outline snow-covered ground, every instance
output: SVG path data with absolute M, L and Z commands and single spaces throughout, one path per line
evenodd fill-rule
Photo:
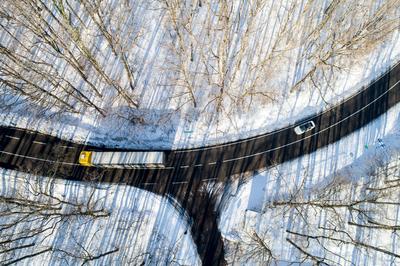
M 399 31 L 370 46 L 358 42 L 349 50 L 339 50 L 340 56 L 325 61 L 324 54 L 312 53 L 320 47 L 329 50 L 331 33 L 342 41 L 341 34 L 362 26 L 363 19 L 374 17 L 380 1 L 364 1 L 365 6 L 357 1 L 342 1 L 343 6 L 330 15 L 338 20 L 345 13 L 345 20 L 336 25 L 335 19 L 324 25 L 325 14 L 330 14 L 332 1 L 233 1 L 232 8 L 224 11 L 222 1 L 178 2 L 178 14 L 157 1 L 135 0 L 124 6 L 121 1 L 103 1 L 104 6 L 122 16 L 112 16 L 108 23 L 119 26 L 110 28 L 129 37 L 123 47 L 136 80 L 134 96 L 140 105 L 139 109 L 128 107 L 82 57 L 77 56 L 88 78 L 103 95 L 100 100 L 68 63 L 47 52 L 35 38 L 5 18 L 1 18 L 0 44 L 44 64 L 36 65 L 37 69 L 59 74 L 85 94 L 106 112 L 103 118 L 91 108 L 78 106 L 79 114 L 60 112 L 52 108 L 44 110 L 20 96 L 13 95 L 2 83 L 0 87 L 0 124 L 32 129 L 75 141 L 129 148 L 181 148 L 220 143 L 272 131 L 330 106 L 347 97 L 376 78 L 400 59 Z M 226 259 L 231 262 L 264 264 L 270 257 L 282 262 L 302 260 L 301 251 L 286 239 L 315 254 L 314 260 L 324 256 L 334 264 L 397 264 L 391 258 L 376 250 L 359 248 L 330 240 L 309 243 L 300 234 L 328 233 L 322 226 L 344 230 L 357 240 L 399 254 L 397 234 L 386 231 L 380 233 L 358 226 L 356 230 L 348 224 L 350 211 L 341 209 L 336 214 L 319 207 L 310 207 L 310 202 L 356 200 L 364 197 L 371 181 L 378 187 L 383 185 L 374 176 L 382 177 L 381 169 L 391 163 L 396 170 L 400 148 L 400 104 L 369 125 L 334 144 L 303 157 L 266 170 L 232 192 L 232 196 L 225 199 L 219 226 L 225 239 Z M 77 206 L 58 201 L 82 203 L 89 201 L 110 216 L 94 218 L 89 215 L 71 215 L 59 222 L 52 220 L 54 231 L 48 236 L 35 236 L 35 245 L 10 252 L 9 260 L 51 247 L 54 252 L 47 252 L 21 262 L 27 265 L 42 262 L 58 264 L 62 261 L 72 264 L 104 254 L 94 263 L 103 264 L 123 264 L 149 262 L 200 264 L 185 220 L 166 200 L 138 189 L 122 186 L 106 185 L 93 188 L 88 184 L 56 180 L 48 187 L 58 199 L 45 197 L 67 214 Z M 77 12 L 68 16 L 74 27 L 79 28 L 78 14 L 86 26 L 81 29 L 81 42 L 96 51 L 95 56 L 107 75 L 124 88 L 128 78 L 119 59 L 113 55 L 104 38 L 98 34 L 92 20 L 76 2 L 71 8 Z M 1 170 L 0 196 L 9 197 L 15 195 L 40 203 L 28 185 L 35 177 L 21 173 Z M 382 215 L 382 210 L 371 209 L 370 217 L 398 224 L 398 208 L 384 207 L 387 216 Z M 295 86 L 314 66 L 319 66 L 314 78 Z M 35 227 L 34 221 L 23 221 L 15 230 Z M 14 10 L 14 1 L 7 0 L 0 8 Z M 225 88 L 220 109 L 217 113 L 220 88 Z M 189 89 L 194 91 L 195 108 L 189 96 Z M 398 172 L 390 172 L 388 180 L 398 178 Z M 33 46 L 25 53 L 20 43 Z M 288 203 L 307 203 L 297 209 Z M 21 37 L 21 43 L 12 38 L 9 32 Z M 71 44 L 74 55 L 79 54 L 77 45 Z M 47 179 L 39 179 L 38 184 L 48 184 Z M 0 63 L 8 62 L 5 52 Z M 227 26 L 221 25 L 228 16 Z M 351 222 L 366 222 L 360 218 Z M 19 244 L 31 244 L 22 239 Z M 346 5 L 355 9 L 343 9 Z
M 361 213 L 346 207 L 322 208 L 317 204 L 336 204 L 354 202 L 358 200 L 371 200 L 378 196 L 378 201 L 385 201 L 399 203 L 400 151 L 400 105 L 396 105 L 385 114 L 365 127 L 335 143 L 310 154 L 263 171 L 238 188 L 231 191 L 231 195 L 225 199 L 219 226 L 222 232 L 228 252 L 226 257 L 229 262 L 265 265 L 266 260 L 270 257 L 266 250 L 262 250 L 255 236 L 259 236 L 270 249 L 275 260 L 283 263 L 293 261 L 300 262 L 306 257 L 286 239 L 292 240 L 301 247 L 318 257 L 326 258 L 327 263 L 333 265 L 398 265 L 399 259 L 376 250 L 358 245 L 341 243 L 327 239 L 307 239 L 294 233 L 334 237 L 344 240 L 349 240 L 347 233 L 357 241 L 395 253 L 400 254 L 398 234 L 392 229 L 375 229 L 350 225 L 349 222 L 364 224 L 375 226 L 374 222 L 384 224 L 399 225 L 400 206 L 389 204 L 375 204 L 370 201 L 355 205 L 354 209 L 363 209 L 371 221 L 367 222 Z M 290 202 L 305 203 L 315 202 L 315 204 L 291 205 Z M 382 194 L 375 188 L 390 187 L 394 188 L 382 190 Z M 310 258 L 306 258 L 308 264 L 314 261 Z
M 86 260 L 92 265 L 152 265 L 200 265 L 196 249 L 185 219 L 180 214 L 166 199 L 148 192 L 138 189 L 121 185 L 98 185 L 60 180 L 54 180 L 8 170 L 0 169 L 0 227 L 1 249 L 0 260 L 3 264 L 50 248 L 50 251 L 20 261 L 17 265 L 80 265 Z M 98 211 L 99 217 L 95 218 L 87 210 Z M 22 238 L 7 244 L 3 243 L 9 239 Z M 33 230 L 45 230 L 35 235 Z M 14 224 L 18 225 L 8 228 L 6 224 Z M 25 245 L 29 247 L 11 250 Z M 25 202 L 32 199 L 35 203 Z M 77 205 L 82 205 L 78 210 Z M 105 217 L 100 216 L 107 213 Z
M 335 213 L 325 209 L 300 206 L 296 209 L 287 205 L 278 205 L 289 201 L 298 202 L 331 203 L 332 197 L 336 203 L 365 199 L 366 188 L 385 186 L 387 181 L 397 184 L 400 172 L 400 105 L 396 105 L 385 114 L 365 127 L 332 145 L 300 158 L 262 171 L 237 189 L 232 189 L 230 197 L 225 197 L 219 225 L 224 239 L 227 261 L 238 264 L 263 265 L 271 258 L 265 249 L 260 249 L 260 242 L 270 249 L 273 259 L 283 264 L 304 259 L 299 250 L 288 243 L 289 239 L 315 256 L 325 257 L 332 265 L 394 265 L 399 262 L 382 252 L 361 247 L 356 248 L 351 244 L 338 244 L 330 239 L 319 242 L 309 240 L 310 244 L 299 236 L 292 233 L 327 235 L 333 237 L 337 235 L 321 231 L 321 227 L 335 226 L 354 236 L 357 241 L 395 253 L 399 253 L 398 238 L 394 230 L 379 230 L 350 226 L 348 222 L 363 224 L 363 219 L 359 217 L 351 220 L 348 208 Z M 48 252 L 22 261 L 23 266 L 38 262 L 53 263 L 76 263 L 107 252 L 114 252 L 93 261 L 96 265 L 150 262 L 174 262 L 192 265 L 200 264 L 186 221 L 166 200 L 141 190 L 120 185 L 98 185 L 94 189 L 90 184 L 54 180 L 46 187 L 48 179 L 2 169 L 0 187 L 1 197 L 14 196 L 37 201 L 38 199 L 32 192 L 37 180 L 42 188 L 50 189 L 54 196 L 67 202 L 84 203 L 90 199 L 93 210 L 101 210 L 111 216 L 93 219 L 89 216 L 77 216 L 66 219 L 56 225 L 53 233 L 46 237 L 42 235 L 34 239 L 38 246 L 12 251 L 12 259 L 51 247 L 58 252 Z M 362 208 L 368 208 L 368 214 L 381 223 L 399 225 L 398 206 L 372 206 L 365 204 Z M 384 197 L 394 202 L 399 202 L 399 194 L 397 190 Z M 25 221 L 18 228 L 31 229 L 36 225 Z M 68 213 L 75 208 L 66 205 L 62 212 Z M 29 239 L 18 243 L 22 245 L 30 243 Z M 349 240 L 345 235 L 340 235 L 340 239 Z M 7 221 L 3 216 L 1 223 Z
M 81 62 L 86 62 L 85 70 L 89 79 L 104 96 L 99 99 L 68 62 L 50 53 L 51 47 L 35 42 L 38 37 L 11 20 L 1 20 L 6 30 L 0 29 L 0 44 L 39 62 L 51 62 L 52 68 L 46 64 L 34 64 L 36 68 L 49 73 L 58 73 L 104 110 L 106 116 L 102 117 L 92 109 L 73 102 L 80 113 L 57 112 L 55 108 L 43 109 L 19 96 L 12 96 L 6 86 L 1 87 L 0 103 L 4 107 L 0 113 L 0 123 L 34 130 L 81 142 L 132 148 L 177 148 L 199 146 L 224 142 L 256 135 L 279 128 L 324 109 L 357 91 L 384 72 L 400 58 L 399 32 L 380 38 L 391 25 L 389 21 L 398 8 L 398 2 L 391 0 L 379 2 L 335 1 L 231 1 L 226 5 L 218 1 L 179 1 L 166 5 L 162 1 L 132 0 L 128 6 L 119 1 L 102 1 L 106 26 L 111 29 L 119 48 L 124 50 L 134 77 L 135 89 L 131 96 L 139 102 L 139 109 L 128 107 L 80 54 L 79 45 L 86 45 L 107 74 L 125 89 L 129 87 L 127 75 L 118 56 L 114 55 L 107 41 L 98 31 L 93 20 L 79 3 L 63 7 L 67 10 L 72 9 L 77 13 L 69 12 L 69 21 L 75 29 L 80 29 L 81 36 L 78 45 L 71 41 L 70 47 Z M 24 12 L 11 1 L 6 1 L 2 8 L 14 16 Z M 16 69 L 28 77 L 33 74 L 14 64 Z M 385 2 L 395 7 L 388 10 L 378 10 Z M 32 47 L 28 54 L 17 39 Z M 48 19 L 51 25 L 63 32 L 54 19 Z M 44 88 L 50 84 L 44 81 L 38 84 Z M 197 107 L 189 97 L 191 90 Z M 305 77 L 309 77 L 298 86 L 294 86 Z M 33 75 L 31 81 L 39 78 Z M 312 72 L 314 65 L 318 71 Z M 15 32 L 16 39 L 11 36 Z

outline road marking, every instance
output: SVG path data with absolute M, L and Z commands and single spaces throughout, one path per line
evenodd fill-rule
M 209 179 L 204 179 L 200 180 L 204 182 L 205 181 L 217 180 L 216 179 L 218 178 L 207 178 Z
M 168 170 L 175 169 L 175 167 L 144 167 L 142 168 L 137 168 L 140 169 L 167 169 Z
M 41 161 L 55 163 L 63 164 L 68 165 L 75 165 L 79 166 L 80 165 L 79 163 L 75 163 L 58 161 L 51 160 L 45 159 L 29 156 L 22 155 L 4 151 L 0 151 L 0 153 L 1 153 L 18 157 L 24 158 Z M 136 168 L 131 168 L 133 169 L 163 169 L 167 170 L 176 169 L 173 167 L 134 167 Z M 109 167 L 105 167 L 97 166 L 95 167 L 102 168 L 111 168 Z M 130 169 L 130 168 L 121 168 L 124 169 Z
M 214 149 L 215 148 L 221 148 L 227 146 L 235 145 L 239 143 L 242 143 L 255 140 L 255 139 L 259 139 L 285 130 L 287 129 L 296 127 L 300 123 L 295 123 L 297 124 L 288 125 L 287 127 L 276 130 L 269 132 L 266 133 L 262 135 L 251 137 L 242 140 L 232 141 L 227 143 L 211 145 L 207 147 L 187 149 L 181 150 L 176 150 L 173 152 L 178 153 L 186 153 L 194 151 Z M 332 110 L 338 106 L 338 105 L 342 104 L 348 100 L 353 98 L 360 94 L 361 93 L 367 90 L 370 86 L 366 86 L 365 89 L 360 90 L 345 99 L 343 99 L 336 104 L 322 111 L 311 117 L 308 117 L 309 120 L 315 119 L 317 117 Z M 392 67 L 375 79 L 368 85 L 370 85 L 374 84 L 386 75 L 400 64 L 400 60 Z
M 308 136 L 287 144 L 267 150 L 267 151 L 260 152 L 253 154 L 235 158 L 224 160 L 222 161 L 224 162 L 228 162 L 238 160 L 255 156 L 263 154 L 285 147 L 289 146 L 295 143 L 301 142 L 301 141 L 312 137 L 333 127 L 348 119 L 358 113 L 365 109 L 372 104 L 382 97 L 400 83 L 400 79 L 391 87 L 384 93 L 382 94 L 371 102 L 361 108 L 355 112 L 339 121 L 333 124 L 328 127 L 323 129 Z
M 34 141 L 32 142 L 38 144 L 42 145 L 46 145 L 46 143 L 38 141 Z
M 224 160 L 223 159 L 222 163 L 239 160 L 246 158 L 252 157 L 263 154 L 285 147 L 289 146 L 293 144 L 312 137 L 335 126 L 348 119 L 356 114 L 360 112 L 375 102 L 386 94 L 399 84 L 400 80 L 392 86 L 378 97 L 371 102 L 361 108 L 355 112 L 332 125 L 328 127 L 296 141 L 265 151 L 253 154 L 235 158 Z M 297 124 L 295 124 L 290 126 L 258 136 L 249 138 L 244 140 L 236 141 L 229 143 L 222 144 L 212 145 L 208 147 L 191 149 L 179 150 L 174 151 L 177 153 L 186 153 L 199 150 L 206 150 L 218 147 L 223 147 L 254 140 L 283 131 L 290 128 L 294 128 Z M 3 151 L 0 151 L 2 153 L 31 159 L 35 160 L 51 162 L 64 164 L 71 165 L 81 165 L 77 163 L 62 162 L 43 159 L 11 153 Z M 372 85 L 400 64 L 399 62 L 389 69 L 383 74 L 369 84 Z M 338 105 L 335 105 L 309 118 L 311 120 L 337 107 Z M 369 88 L 369 86 L 362 90 L 361 90 L 344 100 L 339 105 L 342 104 L 348 100 L 365 91 Z M 147 167 L 135 169 L 175 169 L 175 167 L 153 168 Z M 20 138 L 12 136 L 6 135 L 4 136 L 13 139 L 18 139 Z M 189 164 L 184 166 L 180 166 L 180 168 L 190 168 Z M 203 164 L 198 164 L 193 166 L 195 167 L 203 166 Z M 25 130 L 16 128 L 17 131 L 27 131 Z M 207 164 L 209 165 L 216 164 L 216 162 L 212 162 Z M 67 148 L 73 148 L 72 146 Z
M 302 141 L 303 140 L 310 138 L 335 126 L 346 120 L 365 109 L 377 101 L 390 91 L 396 86 L 400 83 L 400 80 L 399 80 L 387 90 L 378 97 L 353 113 L 339 121 L 333 124 L 328 127 L 323 129 L 308 136 L 287 144 L 277 147 L 261 152 L 249 155 L 239 157 L 225 160 L 222 161 L 222 163 L 234 161 L 243 159 L 267 153 L 271 151 L 277 150 L 291 145 Z M 35 160 L 44 161 L 63 164 L 70 165 L 81 165 L 77 163 L 72 163 L 56 161 L 49 160 L 16 154 L 11 153 L 3 151 L 0 151 L 0 153 L 8 154 L 13 156 L 22 157 Z M 136 168 L 139 169 L 175 169 L 175 167 L 166 167 L 162 168 L 158 167 L 153 168 L 147 167 L 142 168 Z M 191 167 L 187 165 L 185 166 L 180 166 L 180 168 L 186 168 Z M 193 166 L 195 167 L 203 166 L 203 164 L 198 164 Z M 20 139 L 15 137 L 6 135 L 6 137 Z M 265 135 L 259 137 L 260 138 L 270 134 L 269 133 Z M 211 147 L 207 147 L 204 149 L 208 149 Z M 274 132 L 275 133 L 281 131 L 281 130 Z M 235 143 L 240 143 L 239 141 Z M 226 146 L 225 144 L 221 146 Z M 201 150 L 200 148 L 196 150 Z
M 156 183 L 142 183 L 142 185 L 154 185 L 158 183 Z
M 68 165 L 81 165 L 77 163 L 75 163 L 65 162 L 49 160 L 45 159 L 39 158 L 28 156 L 17 154 L 12 153 L 4 151 L 0 151 L 0 153 L 1 153 L 18 157 L 30 159 L 35 160 L 47 162 L 63 164 Z
M 230 162 L 239 160 L 260 155 L 276 150 L 286 147 L 312 137 L 333 127 L 334 127 L 344 121 L 355 115 L 368 107 L 377 101 L 390 91 L 396 86 L 400 83 L 400 80 L 399 80 L 387 90 L 375 99 L 353 113 L 339 121 L 333 124 L 328 127 L 314 133 L 310 135 L 300 139 L 293 142 L 288 143 L 284 145 L 280 146 L 264 151 L 244 156 L 228 159 L 222 161 L 222 163 Z M 199 165 L 194 165 L 194 167 L 201 166 L 203 165 L 201 164 L 197 164 Z M 190 166 L 184 166 L 185 168 Z
M 63 146 L 59 146 L 61 147 L 69 149 L 75 149 L 75 147 L 68 146 L 62 145 Z
M 18 157 L 20 157 L 35 160 L 47 162 L 64 164 L 67 165 L 81 165 L 78 163 L 74 163 L 58 161 L 51 160 L 45 159 L 29 156 L 22 155 L 4 151 L 0 151 L 0 153 L 1 153 Z M 166 169 L 171 170 L 169 169 L 174 169 L 174 167 L 156 167 L 152 168 L 148 167 L 143 167 L 141 168 L 133 168 L 136 169 Z M 108 168 L 106 167 L 101 167 L 100 165 L 100 168 Z M 130 169 L 128 168 L 122 168 L 125 169 Z
M 198 165 L 193 165 L 193 167 L 200 167 L 204 165 L 205 164 L 196 164 Z M 180 166 L 180 168 L 188 168 L 191 166 L 189 165 L 183 165 L 185 166 Z M 214 165 L 218 163 L 216 162 L 211 162 L 206 164 L 210 165 Z
M 152 166 L 145 167 L 141 167 L 133 165 L 130 165 L 119 167 L 116 166 L 122 166 L 120 165 L 111 166 L 109 165 L 105 166 L 99 165 L 95 165 L 92 167 L 100 168 L 104 168 L 121 169 L 126 169 L 124 170 L 131 169 L 135 170 L 137 169 L 141 170 L 146 169 L 158 169 L 167 170 L 176 169 L 173 167 L 166 167 L 158 166 L 150 167 Z
M 187 181 L 182 181 L 180 182 L 172 182 L 172 184 L 175 184 L 173 185 L 178 184 L 184 184 L 189 182 Z
M 18 139 L 16 140 L 21 139 L 19 137 L 9 136 L 9 135 L 5 135 L 5 137 L 13 139 Z

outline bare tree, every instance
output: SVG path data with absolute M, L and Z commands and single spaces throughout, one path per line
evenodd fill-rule
M 329 78 L 336 72 L 345 70 L 351 61 L 355 61 L 362 56 L 369 53 L 388 38 L 400 26 L 400 18 L 398 14 L 398 10 L 400 6 L 400 1 L 396 0 L 389 0 L 378 3 L 371 1 L 356 2 L 352 1 L 341 1 L 337 0 L 332 2 L 324 8 L 321 19 L 309 27 L 304 27 L 307 31 L 302 37 L 306 47 L 303 50 L 302 57 L 309 65 L 302 77 L 297 80 L 292 88 L 292 91 L 297 90 L 303 82 L 308 81 L 318 90 L 323 86 L 322 82 L 317 80 L 322 80 L 329 85 Z M 308 6 L 319 6 L 318 1 L 309 1 Z M 299 22 L 293 30 L 297 31 L 305 25 Z M 308 15 L 312 16 L 317 15 L 318 9 L 314 9 L 314 13 Z
M 272 252 L 271 246 L 272 244 L 271 240 L 268 238 L 268 234 L 265 232 L 261 234 L 253 229 L 248 230 L 246 228 L 244 232 L 236 232 L 236 239 L 241 243 L 233 246 L 235 246 L 232 250 L 228 250 L 225 256 L 229 260 L 233 263 L 237 261 L 250 264 L 256 263 L 265 265 L 269 265 L 276 261 L 276 258 Z M 235 256 L 241 256 L 237 258 Z M 231 244 L 227 246 L 232 246 Z
M 108 88 L 113 88 L 116 92 L 129 106 L 139 107 L 133 93 L 134 81 L 133 70 L 129 62 L 129 53 L 136 40 L 132 35 L 138 37 L 139 31 L 129 33 L 122 25 L 129 23 L 130 11 L 124 13 L 117 9 L 115 15 L 110 7 L 99 2 L 77 2 L 73 0 L 43 1 L 20 0 L 18 1 L 5 1 L 0 8 L 0 32 L 4 38 L 0 46 L 0 51 L 2 55 L 0 63 L 0 84 L 3 89 L 8 89 L 17 95 L 21 95 L 42 106 L 48 108 L 56 107 L 69 112 L 82 112 L 81 107 L 92 108 L 102 115 L 106 115 L 103 105 L 104 91 L 109 95 Z M 98 44 L 104 40 L 116 59 L 121 61 L 129 86 L 125 88 L 125 79 L 115 76 L 106 63 L 104 55 Z M 110 28 L 114 28 L 112 17 L 119 18 L 118 32 L 111 34 Z M 128 40 L 124 40 L 121 36 L 126 34 Z M 94 32 L 100 32 L 100 36 Z
M 130 51 L 128 41 L 132 43 L 131 45 L 135 45 L 136 41 L 135 41 L 140 35 L 140 31 L 134 31 L 137 29 L 128 29 L 128 31 L 123 33 L 121 29 L 128 21 L 133 10 L 131 5 L 126 2 L 123 6 L 124 11 L 114 9 L 110 4 L 105 6 L 103 1 L 88 1 L 84 0 L 82 3 L 86 11 L 90 16 L 97 27 L 106 40 L 114 55 L 122 61 L 124 69 L 128 77 L 130 86 L 133 91 L 135 89 L 134 80 L 134 73 L 128 61 L 126 53 Z M 116 25 L 109 23 L 107 26 L 106 21 L 116 21 Z M 112 30 L 116 28 L 118 31 Z M 133 37 L 133 43 L 132 40 L 132 35 Z
M 365 176 L 361 176 L 357 179 L 348 177 L 346 171 L 341 170 L 333 175 L 330 182 L 323 181 L 312 185 L 307 182 L 309 175 L 307 169 L 301 178 L 296 178 L 296 185 L 289 177 L 277 170 L 276 177 L 285 188 L 282 192 L 269 196 L 260 213 L 246 212 L 246 218 L 243 224 L 243 230 L 236 229 L 230 233 L 227 241 L 228 253 L 232 263 L 258 263 L 273 265 L 281 262 L 290 263 L 311 263 L 319 265 L 336 265 L 338 262 L 352 264 L 351 257 L 357 254 L 367 257 L 395 263 L 400 260 L 400 251 L 396 243 L 399 237 L 400 224 L 398 219 L 400 182 L 399 175 L 399 163 L 398 158 L 387 165 L 381 158 L 372 158 L 369 163 L 370 167 L 365 170 Z
M 253 98 L 265 99 L 269 102 L 274 100 L 275 96 L 272 89 L 262 83 L 262 73 L 255 78 L 250 74 L 243 77 L 242 73 L 248 73 L 249 68 L 256 69 L 253 64 L 258 64 L 253 48 L 256 33 L 259 29 L 258 23 L 267 2 L 262 0 L 252 2 L 212 1 L 200 1 L 161 1 L 161 6 L 167 13 L 165 24 L 170 37 L 169 47 L 171 51 L 166 64 L 162 66 L 162 70 L 167 73 L 172 72 L 173 78 L 165 86 L 176 88 L 175 98 L 179 98 L 179 108 L 189 102 L 202 113 L 214 114 L 211 118 L 218 122 L 221 117 L 231 119 L 232 115 L 241 107 L 245 108 L 250 106 Z M 183 101 L 182 97 L 188 99 Z
M 178 95 L 178 97 L 182 97 L 189 96 L 189 101 L 194 107 L 198 107 L 198 101 L 196 98 L 196 89 L 194 86 L 194 81 L 196 74 L 192 69 L 191 66 L 194 60 L 194 39 L 195 37 L 192 30 L 194 12 L 191 1 L 188 2 L 176 0 L 173 1 L 166 0 L 160 1 L 162 7 L 166 10 L 168 17 L 168 24 L 174 35 L 170 37 L 175 42 L 170 44 L 170 48 L 173 52 L 174 57 L 170 58 L 168 61 L 167 70 L 173 70 L 175 77 L 174 84 L 169 84 L 180 88 L 184 88 L 184 92 Z
M 385 255 L 396 260 L 400 259 L 400 250 L 393 248 L 381 241 L 384 235 L 390 239 L 390 235 L 398 235 L 399 225 L 396 215 L 397 210 L 400 206 L 398 199 L 400 184 L 398 179 L 393 179 L 393 174 L 399 170 L 397 166 L 379 168 L 366 177 L 363 182 L 351 183 L 338 183 L 328 186 L 317 194 L 304 197 L 302 192 L 286 200 L 278 200 L 271 203 L 271 208 L 282 208 L 292 212 L 295 218 L 302 221 L 302 226 L 286 229 L 287 236 L 286 241 L 300 252 L 305 260 L 310 260 L 320 264 L 331 264 L 338 258 L 345 260 L 349 259 L 336 253 L 334 247 L 349 247 L 367 254 L 372 252 Z M 312 216 L 317 214 L 324 218 L 325 223 L 316 223 Z M 389 175 L 393 180 L 382 178 Z M 366 232 L 360 236 L 360 230 Z
M 109 212 L 103 208 L 100 200 L 95 197 L 95 188 L 89 189 L 89 194 L 83 199 L 66 199 L 54 193 L 54 179 L 42 179 L 38 177 L 31 176 L 24 180 L 19 180 L 16 189 L 0 196 L 0 211 L 1 215 L 0 224 L 0 259 L 2 264 L 7 265 L 11 264 L 40 255 L 47 252 L 61 252 L 61 250 L 57 247 L 43 245 L 46 239 L 50 237 L 64 224 L 80 217 L 85 217 L 85 219 L 99 219 L 109 217 Z M 86 261 L 94 260 L 107 254 L 93 255 L 88 254 L 82 259 Z
M 125 1 L 117 3 L 111 1 L 89 0 L 80 1 L 72 0 L 41 1 L 25 0 L 5 0 L 0 9 L 0 33 L 3 37 L 0 44 L 0 89 L 21 98 L 25 98 L 47 110 L 54 107 L 61 111 L 77 113 L 90 109 L 106 117 L 108 107 L 119 101 L 137 109 L 142 92 L 139 65 L 146 65 L 147 61 L 140 57 L 140 43 L 148 37 L 141 23 L 134 19 L 139 9 L 150 13 L 155 10 L 164 16 L 160 27 L 165 33 L 158 44 L 163 56 L 158 65 L 160 80 L 155 81 L 159 87 L 164 85 L 177 110 L 188 104 L 218 121 L 222 118 L 233 120 L 234 114 L 241 113 L 247 109 L 279 100 L 287 95 L 286 84 L 292 84 L 291 91 L 299 90 L 304 84 L 318 90 L 323 100 L 326 89 L 333 85 L 332 80 L 347 67 L 377 48 L 382 42 L 387 41 L 399 25 L 398 9 L 400 0 L 386 0 L 378 3 L 372 0 L 358 2 L 349 0 L 325 2 L 310 0 L 301 5 L 294 1 L 285 2 L 280 5 L 263 0 L 249 1 L 225 1 L 205 0 L 167 1 L 163 0 L 151 1 L 146 8 L 135 6 Z M 287 80 L 283 81 L 281 72 L 289 72 Z M 111 66 L 111 62 L 118 67 Z

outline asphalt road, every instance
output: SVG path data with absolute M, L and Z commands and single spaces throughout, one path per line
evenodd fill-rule
M 220 190 L 213 194 L 206 193 L 204 187 L 217 181 L 228 186 L 237 175 L 284 162 L 309 153 L 334 142 L 366 125 L 400 101 L 400 65 L 396 65 L 391 70 L 355 95 L 330 109 L 285 128 L 255 137 L 229 143 L 200 148 L 166 151 L 166 167 L 157 169 L 101 169 L 80 167 L 77 162 L 81 150 L 116 150 L 83 145 L 39 133 L 11 127 L 0 127 L 0 167 L 46 175 L 54 171 L 54 165 L 57 165 L 57 177 L 73 180 L 92 180 L 96 178 L 102 182 L 125 183 L 163 195 L 167 195 L 176 199 L 192 219 L 192 233 L 204 265 L 224 264 L 222 240 L 217 225 L 218 201 Z M 316 128 L 300 136 L 295 134 L 293 129 L 296 125 L 311 119 L 315 122 Z

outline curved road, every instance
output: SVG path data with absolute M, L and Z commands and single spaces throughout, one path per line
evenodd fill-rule
M 0 127 L 0 167 L 33 172 L 43 175 L 48 175 L 49 171 L 53 172 L 54 164 L 58 164 L 57 177 L 75 180 L 91 180 L 95 177 L 104 177 L 97 181 L 124 183 L 148 190 L 163 195 L 174 197 L 192 218 L 192 233 L 204 265 L 224 264 L 222 240 L 217 225 L 218 199 L 222 190 L 211 195 L 205 192 L 204 185 L 217 181 L 228 186 L 240 173 L 249 172 L 283 162 L 311 152 L 332 143 L 364 126 L 400 101 L 400 63 L 371 84 L 353 96 L 330 109 L 285 128 L 255 137 L 224 144 L 200 148 L 166 151 L 166 167 L 150 169 L 107 169 L 85 168 L 77 164 L 79 153 L 83 150 L 116 150 L 83 145 L 27 130 L 9 127 Z M 317 128 L 300 136 L 296 135 L 293 129 L 297 124 L 312 119 L 315 123 Z

